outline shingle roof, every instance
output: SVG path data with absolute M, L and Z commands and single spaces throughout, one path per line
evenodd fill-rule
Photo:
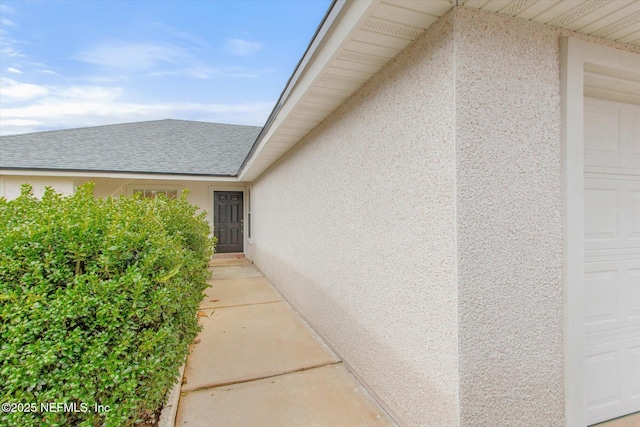
M 111 172 L 149 173 L 195 175 L 228 175 L 235 176 L 260 132 L 261 127 L 166 119 L 162 120 L 110 125 L 64 130 L 50 131 L 0 137 L 0 168 L 11 169 L 24 169 Z

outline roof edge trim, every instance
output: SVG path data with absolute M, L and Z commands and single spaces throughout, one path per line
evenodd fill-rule
M 260 145 L 273 124 L 276 118 L 301 78 L 322 42 L 347 3 L 347 0 L 333 0 L 333 1 L 315 32 L 311 41 L 288 81 L 275 106 L 262 129 L 240 167 L 238 171 L 237 176 L 241 179 L 252 157 Z
M 71 177 L 119 178 L 124 179 L 175 180 L 198 181 L 208 181 L 213 180 L 231 182 L 239 182 L 237 176 L 233 175 L 218 175 L 188 174 L 153 172 L 112 171 L 72 170 L 50 169 L 40 168 L 0 168 L 0 176 L 48 176 Z

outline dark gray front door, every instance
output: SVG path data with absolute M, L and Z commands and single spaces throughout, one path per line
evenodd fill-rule
M 214 232 L 218 240 L 216 248 L 216 253 L 243 252 L 243 192 L 217 191 L 214 194 Z

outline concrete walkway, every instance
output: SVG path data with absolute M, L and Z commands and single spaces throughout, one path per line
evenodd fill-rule
M 395 425 L 343 365 L 335 355 L 305 322 L 301 320 L 256 268 L 246 260 L 230 260 L 212 268 L 212 278 L 199 314 L 203 329 L 195 341 L 187 360 L 177 413 L 175 426 L 222 426 L 226 427 L 281 426 L 386 426 Z

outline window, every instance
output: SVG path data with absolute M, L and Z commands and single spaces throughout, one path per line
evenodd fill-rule
M 177 198 L 178 190 L 174 189 L 139 189 L 133 188 L 133 194 L 139 193 L 143 198 L 154 198 L 161 194 L 165 195 L 168 198 L 173 199 Z

